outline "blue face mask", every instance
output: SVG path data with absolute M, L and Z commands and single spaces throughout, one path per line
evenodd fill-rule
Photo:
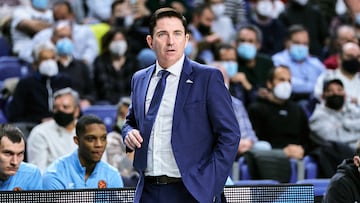
M 295 61 L 301 61 L 305 60 L 305 59 L 308 55 L 308 46 L 307 46 L 300 44 L 293 44 L 290 46 L 290 50 L 289 50 L 291 58 Z
M 238 66 L 237 62 L 233 61 L 224 61 L 223 63 L 222 61 L 222 66 L 224 67 L 229 78 L 233 77 L 234 76 L 235 76 L 238 71 Z
M 188 56 L 192 53 L 193 49 L 193 44 L 189 42 L 188 42 L 186 47 L 185 48 L 184 52 L 186 56 Z
M 48 4 L 48 0 L 32 0 L 32 4 L 36 9 L 43 10 L 47 9 Z
M 72 41 L 68 38 L 64 38 L 59 40 L 58 40 L 56 44 L 57 51 L 58 55 L 63 56 L 67 56 L 72 55 L 74 47 Z
M 238 56 L 239 54 L 240 58 L 247 60 L 251 60 L 255 58 L 257 50 L 256 49 L 255 45 L 250 43 L 241 43 L 237 48 Z

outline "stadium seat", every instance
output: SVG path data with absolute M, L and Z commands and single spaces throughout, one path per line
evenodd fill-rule
M 3 81 L 8 78 L 17 77 L 21 78 L 27 76 L 31 71 L 30 67 L 27 63 L 22 61 L 18 58 L 13 56 L 4 56 L 0 57 L 0 81 Z
M 327 189 L 329 182 L 330 184 L 330 179 L 303 179 L 305 180 L 300 180 L 295 183 L 300 184 L 310 184 L 314 186 L 314 195 L 317 196 L 323 196 Z
M 105 124 L 108 132 L 112 131 L 113 126 L 116 118 L 117 110 L 117 106 L 115 105 L 93 105 L 82 110 L 83 115 L 90 114 L 94 114 L 101 118 Z
M 318 168 L 317 163 L 314 158 L 308 155 L 306 155 L 303 160 L 304 161 L 305 175 L 305 179 L 315 179 L 317 178 Z
M 275 180 L 263 179 L 265 180 L 242 180 L 232 181 L 235 183 L 233 184 L 237 186 L 244 185 L 267 185 L 280 184 L 280 182 Z

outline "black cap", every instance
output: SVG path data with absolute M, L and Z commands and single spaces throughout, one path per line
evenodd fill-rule
M 335 83 L 341 86 L 342 87 L 344 87 L 343 82 L 339 79 L 330 79 L 332 80 L 327 80 L 324 82 L 323 91 L 324 92 L 328 89 L 329 85 Z

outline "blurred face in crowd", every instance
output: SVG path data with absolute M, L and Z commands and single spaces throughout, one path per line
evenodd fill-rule
M 20 165 L 24 158 L 25 147 L 25 143 L 23 139 L 22 138 L 21 142 L 15 143 L 11 141 L 8 137 L 4 136 L 3 136 L 0 141 L 0 180 L 7 180 L 10 176 L 15 175 Z
M 326 102 L 326 106 L 332 109 L 337 110 L 341 110 L 343 106 L 344 103 L 345 93 L 343 86 L 337 83 L 333 82 L 334 83 L 330 83 L 326 89 L 323 94 L 323 98 L 324 98 Z
M 70 21 L 74 20 L 74 16 L 70 11 L 68 7 L 64 4 L 57 4 L 59 5 L 54 5 L 53 9 L 53 13 L 54 19 L 55 21 L 64 20 L 70 20 Z
M 337 35 L 337 45 L 340 50 L 341 48 L 344 44 L 348 42 L 352 42 L 358 44 L 358 40 L 356 36 L 355 29 L 349 26 L 343 26 L 339 28 Z
M 167 68 L 174 64 L 181 58 L 184 53 L 185 47 L 189 39 L 189 35 L 185 31 L 184 25 L 180 19 L 175 17 L 164 17 L 157 20 L 156 25 L 153 30 L 153 36 L 147 35 L 147 42 L 150 48 L 154 50 L 156 54 L 159 63 L 162 68 Z
M 85 129 L 86 129 L 84 134 L 75 136 L 74 139 L 75 142 L 78 146 L 80 163 L 84 166 L 89 166 L 87 165 L 95 164 L 100 161 L 105 150 L 107 143 L 107 133 L 106 128 L 104 124 L 100 124 L 94 123 L 86 126 Z
M 273 89 L 273 87 L 274 87 L 280 83 L 287 82 L 291 83 L 291 76 L 290 72 L 287 68 L 279 67 L 275 69 L 273 81 L 272 81 L 269 83 L 268 81 L 268 85 L 269 89 Z
M 360 49 L 359 45 L 351 42 L 348 42 L 343 45 L 341 57 L 341 71 L 342 71 L 346 74 L 348 74 L 352 75 L 357 73 L 360 69 Z
M 61 126 L 65 127 L 70 124 L 79 116 L 80 110 L 71 94 L 66 94 L 55 97 L 53 109 L 54 117 L 55 121 Z

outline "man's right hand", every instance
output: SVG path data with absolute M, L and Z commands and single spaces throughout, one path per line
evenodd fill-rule
M 128 133 L 125 138 L 125 142 L 126 146 L 132 150 L 135 150 L 135 148 L 140 148 L 143 141 L 143 139 L 138 130 L 134 129 L 129 132 Z

